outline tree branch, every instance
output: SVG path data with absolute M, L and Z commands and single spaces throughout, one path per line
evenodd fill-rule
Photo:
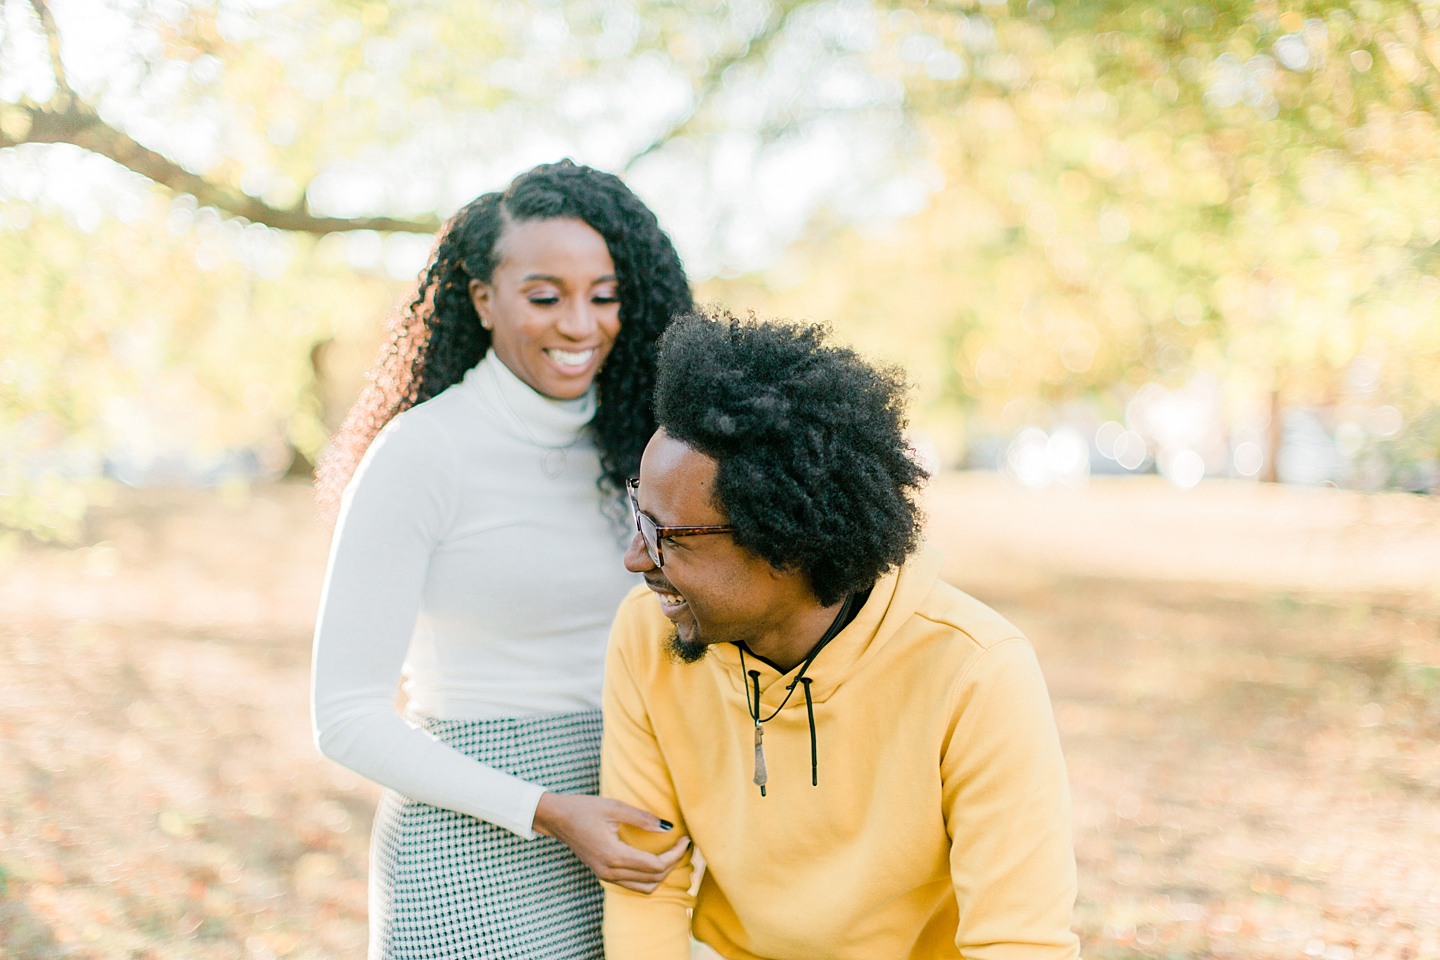
M 42 31 L 46 37 L 51 65 L 59 93 L 73 97 L 73 92 L 69 86 L 61 56 L 61 43 L 58 28 L 45 0 L 29 0 L 39 20 Z
M 290 208 L 278 208 L 190 172 L 156 151 L 150 150 L 107 123 L 70 88 L 60 55 L 60 34 L 46 0 L 29 0 L 46 38 L 58 91 L 48 103 L 37 105 L 27 99 L 16 105 L 0 104 L 0 149 L 26 143 L 68 143 L 104 156 L 174 192 L 193 195 L 198 203 L 277 229 L 314 234 L 360 230 L 395 232 L 434 233 L 440 226 L 438 218 L 405 219 L 386 217 L 339 218 L 314 216 L 307 210 L 303 199 Z
M 437 218 L 407 219 L 384 217 L 339 218 L 315 216 L 306 209 L 303 200 L 290 208 L 277 208 L 190 172 L 104 122 L 92 109 L 73 96 L 58 97 L 52 103 L 37 107 L 23 103 L 7 109 L 14 112 L 0 120 L 0 147 L 12 147 L 24 143 L 68 143 L 99 154 L 175 192 L 193 195 L 198 203 L 277 229 L 315 234 L 361 230 L 396 232 L 433 233 L 440 225 Z
M 668 127 L 628 160 L 622 168 L 622 173 L 629 173 L 637 163 L 686 131 L 702 105 L 709 99 L 723 80 L 724 74 L 730 67 L 748 60 L 755 56 L 780 32 L 790 12 L 790 5 L 782 5 L 778 14 L 771 19 L 760 32 L 751 38 L 742 52 L 737 55 L 725 58 L 707 70 L 699 85 L 694 102 L 695 108 Z

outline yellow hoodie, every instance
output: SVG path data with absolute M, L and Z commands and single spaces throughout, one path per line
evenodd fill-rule
M 818 744 L 818 786 L 812 786 L 809 723 L 801 688 L 763 731 L 769 778 L 765 797 L 753 783 L 754 735 L 736 646 L 717 643 L 697 665 L 679 664 L 664 649 L 672 627 L 644 586 L 627 596 L 613 626 L 607 664 L 601 793 L 656 813 L 693 838 L 707 865 L 694 899 L 688 860 L 648 897 L 607 884 L 604 927 L 609 960 L 688 960 L 690 933 L 729 960 L 901 960 L 905 958 L 1076 958 L 1079 944 L 1070 927 L 1075 881 L 1067 779 L 1046 688 L 1032 649 L 1016 628 L 984 605 L 937 579 L 940 555 L 926 547 L 899 570 L 881 578 L 856 618 L 823 649 L 809 669 Z M 760 670 L 764 717 L 779 707 L 792 678 L 749 656 L 745 667 Z M 658 852 L 674 837 L 626 830 L 625 840 Z

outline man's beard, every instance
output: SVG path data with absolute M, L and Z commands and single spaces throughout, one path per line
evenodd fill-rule
M 681 637 L 677 628 L 673 628 L 666 642 L 667 652 L 673 660 L 686 664 L 694 664 L 705 658 L 710 645 L 698 639 L 686 640 Z

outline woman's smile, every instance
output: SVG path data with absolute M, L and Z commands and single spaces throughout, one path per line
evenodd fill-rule
M 552 347 L 543 349 L 544 354 L 561 373 L 568 376 L 577 376 L 589 373 L 591 367 L 600 351 L 595 347 L 573 350 Z

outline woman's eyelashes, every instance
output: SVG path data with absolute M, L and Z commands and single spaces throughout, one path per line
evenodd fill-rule
M 558 304 L 561 299 L 561 295 L 553 292 L 537 292 L 529 295 L 526 300 L 533 305 L 542 306 L 552 306 Z M 590 299 L 591 303 L 597 305 L 613 305 L 620 301 L 617 293 L 598 293 L 592 295 Z

